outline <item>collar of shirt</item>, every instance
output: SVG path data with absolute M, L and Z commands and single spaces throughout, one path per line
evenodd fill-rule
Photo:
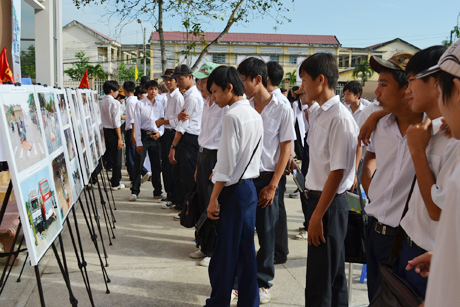
M 197 92 L 198 90 L 195 85 L 191 87 L 184 93 L 184 97 L 186 97 L 192 93 L 192 92 L 196 90 Z
M 239 105 L 248 105 L 249 103 L 249 101 L 245 99 L 240 100 L 235 102 L 230 106 L 229 105 L 229 110 L 233 109 L 234 108 Z
M 353 115 L 354 115 L 361 111 L 365 108 L 365 105 L 362 103 L 360 103 L 357 110 L 353 113 L 352 108 L 351 110 L 351 105 L 350 105 L 346 103 L 345 104 L 345 105 L 347 108 L 352 114 Z
M 440 128 L 442 124 L 442 117 L 438 117 L 438 118 L 432 120 L 432 135 L 435 135 L 439 133 L 443 133 L 445 131 L 441 131 Z
M 335 96 L 331 98 L 322 105 L 320 107 L 322 110 L 327 111 L 334 105 L 341 102 L 340 101 L 339 95 L 335 95 Z
M 270 108 L 279 104 L 280 102 L 274 94 L 273 93 L 270 101 L 264 108 L 260 114 L 262 117 L 262 112 L 263 114 L 265 110 Z M 249 101 L 252 107 L 255 109 L 255 104 L 254 97 L 252 97 Z
M 179 93 L 180 93 L 179 88 L 177 88 L 172 92 L 167 94 L 167 96 L 174 97 Z

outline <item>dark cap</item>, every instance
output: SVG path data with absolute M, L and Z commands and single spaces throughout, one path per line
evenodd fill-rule
M 192 74 L 192 72 L 189 66 L 184 64 L 180 65 L 178 65 L 174 70 L 173 76 L 169 77 L 174 79 L 182 75 L 183 76 L 187 76 Z
M 439 60 L 437 65 L 431 67 L 423 71 L 416 75 L 416 78 L 422 78 L 430 75 L 440 71 L 443 71 L 456 77 L 460 77 L 460 40 L 458 40 L 449 47 Z
M 406 66 L 413 54 L 409 52 L 397 52 L 399 53 L 395 53 L 392 57 L 387 60 L 385 60 L 381 58 L 373 56 L 371 56 L 370 61 L 370 65 L 372 69 L 378 73 L 380 73 L 381 68 L 383 67 L 394 70 L 398 70 L 405 71 Z
M 174 73 L 174 69 L 166 69 L 166 70 L 162 76 L 160 77 L 165 78 L 171 78 L 171 77 Z
M 141 85 L 145 85 L 146 82 L 150 81 L 150 77 L 148 76 L 143 76 L 142 78 L 141 76 L 140 83 Z

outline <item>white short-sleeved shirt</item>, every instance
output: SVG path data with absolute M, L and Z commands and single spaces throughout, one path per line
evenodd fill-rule
M 353 117 L 356 123 L 358 123 L 359 118 L 362 111 L 365 107 L 362 103 L 360 103 L 357 110 L 356 110 L 354 114 L 353 112 L 350 105 L 345 103 L 346 108 L 349 110 Z
M 306 119 L 304 110 L 305 110 L 303 105 L 301 105 L 299 110 L 299 108 L 300 100 L 297 100 L 293 102 L 293 107 L 292 107 L 294 114 L 295 121 L 297 121 L 301 138 L 302 147 L 304 144 L 304 140 L 306 133 L 306 128 L 308 124 L 309 123 L 305 123 Z
M 308 135 L 310 162 L 305 184 L 306 189 L 311 190 L 322 191 L 331 171 L 344 169 L 344 176 L 341 181 L 337 193 L 342 193 L 351 188 L 354 180 L 355 170 L 355 159 L 358 133 L 359 129 L 350 113 L 340 101 L 339 96 L 335 96 L 317 108 L 313 109 L 313 116 L 311 117 L 310 128 Z
M 425 303 L 425 307 L 452 306 L 458 306 L 459 298 L 458 286 L 460 283 L 460 183 L 460 141 L 454 140 L 447 145 L 443 159 L 443 165 L 437 179 L 436 183 L 431 189 L 433 201 L 437 204 L 443 203 L 441 217 L 439 222 L 435 239 L 435 243 L 428 281 Z
M 112 129 L 119 128 L 121 125 L 120 102 L 110 95 L 106 95 L 99 103 L 101 114 L 101 121 L 103 128 Z
M 164 128 L 162 125 L 159 129 L 155 123 L 156 120 L 164 116 L 164 109 L 162 104 L 155 101 L 153 106 L 148 98 L 144 98 L 136 104 L 135 115 L 135 132 L 136 142 L 137 146 L 142 146 L 141 130 L 159 132 L 160 132 L 161 137 L 164 133 Z
M 263 148 L 262 153 L 260 167 L 260 172 L 274 172 L 280 156 L 280 142 L 291 141 L 296 139 L 295 129 L 293 123 L 293 112 L 290 106 L 281 102 L 272 94 L 272 99 L 260 114 L 263 120 L 264 132 L 262 147 Z M 250 101 L 251 106 L 254 107 L 254 97 Z
M 217 155 L 217 162 L 213 170 L 212 182 L 216 183 L 217 181 L 226 182 L 225 187 L 237 183 L 251 158 L 251 157 L 260 139 L 260 143 L 242 179 L 249 179 L 259 177 L 259 167 L 262 148 L 263 128 L 263 122 L 261 116 L 252 108 L 247 100 L 241 100 L 232 104 L 223 119 L 221 138 Z
M 130 96 L 126 98 L 126 125 L 125 130 L 127 131 L 132 129 L 132 125 L 134 122 L 134 117 L 135 107 L 138 101 L 138 98 L 135 96 Z
M 204 102 L 201 94 L 198 90 L 196 86 L 193 86 L 184 93 L 184 103 L 185 113 L 189 114 L 189 119 L 185 121 L 179 121 L 176 127 L 176 131 L 182 133 L 182 134 L 187 133 L 195 135 L 199 135 L 201 127 L 201 120 Z
M 290 106 L 290 103 L 286 96 L 283 95 L 280 88 L 278 88 L 271 92 L 271 94 L 273 94 L 278 100 L 278 101 L 282 102 Z
M 122 115 L 126 115 L 126 100 L 122 103 L 120 103 L 120 118 Z M 121 124 L 122 126 L 125 122 L 125 120 L 121 119 Z
M 418 184 L 416 184 L 413 191 L 408 207 L 408 211 L 407 213 L 401 222 L 401 225 L 409 237 L 419 246 L 428 251 L 432 251 L 434 248 L 436 230 L 439 223 L 431 219 L 421 194 L 420 189 Z M 442 158 L 446 147 L 449 142 L 449 139 L 443 135 L 443 131 L 438 131 L 442 123 L 440 118 L 432 120 L 432 136 L 426 151 L 427 157 L 431 171 L 436 179 L 436 178 L 442 167 Z M 438 205 L 441 208 L 443 204 Z
M 366 105 L 360 113 L 359 116 L 357 123 L 359 127 L 360 129 L 366 121 L 369 116 L 376 111 L 381 110 L 382 110 L 382 108 L 379 103 L 378 101 L 375 101 L 373 102 L 367 106 Z
M 406 136 L 402 136 L 397 123 L 395 115 L 390 114 L 380 119 L 371 137 L 371 142 L 367 149 L 369 151 L 375 153 L 377 168 L 370 185 L 368 195 L 371 202 L 366 206 L 365 210 L 368 215 L 376 218 L 379 222 L 392 227 L 397 227 L 400 221 L 415 173 L 414 167 L 408 146 Z
M 184 105 L 184 98 L 177 87 L 173 92 L 166 95 L 165 102 L 166 102 L 164 118 L 165 120 L 169 120 L 169 124 L 164 125 L 166 129 L 175 129 L 179 121 L 177 117 L 182 110 Z
M 202 116 L 201 123 L 201 129 L 200 134 L 198 137 L 198 142 L 201 147 L 211 150 L 216 150 L 218 149 L 221 136 L 222 127 L 222 123 L 224 115 L 228 112 L 228 105 L 221 109 L 215 102 L 210 107 L 210 98 L 207 98 L 204 103 Z

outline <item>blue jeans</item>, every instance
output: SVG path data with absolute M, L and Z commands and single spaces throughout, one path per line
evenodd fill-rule
M 132 130 L 126 130 L 125 132 L 126 156 L 126 165 L 129 176 L 129 180 L 132 182 L 133 181 L 134 169 L 134 159 L 136 151 L 136 147 L 133 145 L 132 140 Z M 147 169 L 146 168 L 142 166 L 141 174 L 142 176 L 146 174 L 147 173 Z

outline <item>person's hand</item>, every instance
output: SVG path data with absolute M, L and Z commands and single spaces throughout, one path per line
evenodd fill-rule
M 298 166 L 295 160 L 294 161 L 294 157 L 290 156 L 288 163 L 288 171 L 291 173 L 293 173 L 294 169 L 298 171 L 299 172 L 301 171 Z
M 185 107 L 178 115 L 178 119 L 182 121 L 185 121 L 189 119 L 189 114 L 185 113 Z
M 142 155 L 143 151 L 143 146 L 137 146 L 136 148 L 136 152 L 140 155 Z
M 158 140 L 159 139 L 161 135 L 160 136 L 160 132 L 155 132 L 151 134 L 150 137 L 151 138 L 155 140 Z
M 136 146 L 136 139 L 134 134 L 132 134 L 131 140 L 133 145 Z
M 450 128 L 445 121 L 445 119 L 443 118 L 441 118 L 442 124 L 440 128 L 440 131 L 443 131 L 444 129 L 444 137 L 445 135 L 448 139 L 452 138 L 452 133 Z
M 195 169 L 194 178 L 195 183 L 196 182 L 197 170 L 198 169 Z
M 123 143 L 122 139 L 118 139 L 117 149 L 119 150 L 122 149 L 123 145 Z
M 219 219 L 220 207 L 216 198 L 214 201 L 213 199 L 211 199 L 207 209 L 207 217 L 213 220 L 217 220 Z
M 406 136 L 409 149 L 412 155 L 422 152 L 425 152 L 431 138 L 431 132 L 432 124 L 430 119 L 426 118 L 424 122 L 414 125 L 410 125 L 406 131 Z
M 258 197 L 258 201 L 257 205 L 261 207 L 262 208 L 272 205 L 276 190 L 276 186 L 267 185 L 267 186 L 263 188 L 260 192 Z
M 157 120 L 156 119 L 155 123 L 158 128 L 162 125 L 163 125 L 163 122 L 164 118 L 161 118 Z
M 171 165 L 172 163 L 172 165 L 177 163 L 176 159 L 175 158 L 175 149 L 173 148 L 171 148 L 168 156 L 170 163 Z
M 210 177 L 209 175 L 209 179 L 211 182 L 213 175 L 213 173 L 211 173 Z
M 367 147 L 370 143 L 370 139 L 373 132 L 376 128 L 377 123 L 379 119 L 376 120 L 371 114 L 361 128 L 360 131 L 358 138 L 358 142 L 364 143 Z
M 357 186 L 358 184 L 358 179 L 356 174 L 354 177 L 354 182 L 350 190 L 349 191 L 353 192 Z
M 312 244 L 317 247 L 322 243 L 326 243 L 326 241 L 324 237 L 324 233 L 323 226 L 322 218 L 315 218 L 314 213 L 310 219 L 307 232 L 308 236 L 308 244 L 312 246 Z
M 428 277 L 429 275 L 429 271 L 431 263 L 432 256 L 432 252 L 427 252 L 423 254 L 409 261 L 408 260 L 408 265 L 406 266 L 406 270 L 411 270 L 413 267 L 415 272 L 420 274 L 423 277 Z

